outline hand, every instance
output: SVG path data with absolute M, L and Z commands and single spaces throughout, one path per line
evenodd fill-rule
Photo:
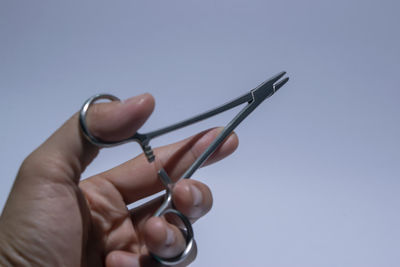
M 75 114 L 41 146 L 26 158 L 20 169 L 0 219 L 0 266 L 24 266 L 28 265 L 49 266 L 142 266 L 159 265 L 148 255 L 151 252 L 163 257 L 173 257 L 181 253 L 185 246 L 185 240 L 177 227 L 162 218 L 151 216 L 161 203 L 160 199 L 139 207 L 134 210 L 128 210 L 127 205 L 164 189 L 157 175 L 158 168 L 162 165 L 173 179 L 178 179 L 194 160 L 210 143 L 217 134 L 219 129 L 209 130 L 177 143 L 156 149 L 156 162 L 149 164 L 143 154 L 121 165 L 80 182 L 80 176 L 86 167 L 97 155 L 98 148 L 89 143 L 81 134 L 78 122 L 78 115 Z M 150 115 L 154 107 L 154 101 L 151 95 L 145 94 L 120 102 L 100 103 L 91 107 L 88 116 L 88 124 L 91 132 L 98 137 L 110 141 L 119 140 L 133 135 Z M 209 188 L 199 181 L 185 179 L 176 184 L 173 193 L 175 207 L 194 222 L 209 211 L 212 205 L 212 197 Z M 207 162 L 207 164 L 220 160 L 234 151 L 238 143 L 237 137 L 233 133 Z

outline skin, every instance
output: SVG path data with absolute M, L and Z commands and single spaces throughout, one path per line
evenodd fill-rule
M 78 115 L 75 114 L 43 144 L 26 158 L 20 169 L 0 219 L 0 266 L 160 266 L 149 256 L 149 252 L 165 257 L 172 257 L 181 253 L 185 246 L 184 238 L 178 228 L 170 223 L 173 219 L 152 217 L 153 212 L 159 207 L 162 198 L 130 210 L 126 208 L 130 204 L 164 189 L 157 175 L 157 171 L 162 165 L 172 179 L 178 179 L 194 160 L 209 145 L 221 129 L 213 129 L 200 133 L 185 140 L 155 150 L 156 162 L 149 164 L 143 155 L 139 156 L 105 172 L 81 181 L 80 177 L 85 168 L 92 162 L 98 153 L 98 148 L 89 143 L 81 134 L 78 122 Z M 124 101 L 96 104 L 90 110 L 88 116 L 88 125 L 91 132 L 99 138 L 110 141 L 119 140 L 133 135 L 142 125 L 150 115 L 154 108 L 154 98 L 147 93 Z M 175 186 L 173 192 L 174 205 L 193 222 L 206 214 L 212 207 L 212 196 L 208 187 L 198 180 L 180 180 Z M 237 136 L 233 133 L 205 164 L 209 164 L 224 158 L 235 150 L 238 144 Z M 181 266 L 189 264 L 195 257 L 195 252 Z

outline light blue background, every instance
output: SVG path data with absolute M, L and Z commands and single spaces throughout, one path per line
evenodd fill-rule
M 237 152 L 225 161 L 195 173 L 213 189 L 215 201 L 213 211 L 194 226 L 200 254 L 193 266 L 387 266 L 400 266 L 400 143 L 399 108 L 400 32 L 400 1 L 310 1 L 226 1 L 174 1 L 93 1 L 0 1 L 0 91 L 1 153 L 0 208 L 4 205 L 15 175 L 22 160 L 73 113 L 78 110 L 85 99 L 98 92 L 109 92 L 124 98 L 148 91 L 155 96 L 158 106 L 143 130 L 152 130 L 206 110 L 242 94 L 278 72 L 287 70 L 291 81 L 259 108 L 237 130 L 241 142 Z M 129 159 L 140 151 L 137 143 L 102 152 L 97 161 L 85 172 L 84 177 L 109 168 Z M 234 111 L 175 134 L 155 140 L 155 146 L 172 142 L 206 128 L 224 124 L 232 118 Z

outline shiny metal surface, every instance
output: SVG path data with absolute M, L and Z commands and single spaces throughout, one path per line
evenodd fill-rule
M 224 127 L 222 131 L 209 146 L 195 161 L 182 176 L 178 181 L 183 178 L 187 179 L 191 177 L 196 170 L 207 160 L 240 123 L 266 99 L 270 97 L 288 81 L 288 77 L 281 79 L 287 72 L 281 72 L 243 95 L 218 107 L 172 125 L 150 132 L 144 134 L 136 133 L 132 136 L 123 140 L 112 142 L 102 140 L 92 135 L 88 129 L 86 119 L 88 111 L 91 105 L 97 101 L 103 99 L 114 101 L 119 101 L 119 98 L 109 94 L 98 94 L 88 99 L 83 105 L 80 111 L 80 117 L 79 119 L 82 132 L 87 139 L 93 144 L 100 147 L 110 147 L 134 141 L 139 143 L 148 161 L 153 162 L 155 158 L 153 151 L 149 143 L 152 138 L 165 134 L 208 118 L 247 102 L 246 106 Z M 172 189 L 175 184 L 162 167 L 158 172 L 160 180 L 166 188 L 165 200 L 153 216 L 162 216 L 168 213 L 174 214 L 182 221 L 185 226 L 184 230 L 186 242 L 186 248 L 181 254 L 173 258 L 163 258 L 153 254 L 153 256 L 156 260 L 165 265 L 174 265 L 183 261 L 190 253 L 193 247 L 194 235 L 191 223 L 182 213 L 175 209 L 172 199 Z

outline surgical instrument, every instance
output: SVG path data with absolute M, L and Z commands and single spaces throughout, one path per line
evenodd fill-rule
M 157 130 L 142 134 L 137 132 L 132 136 L 126 139 L 114 142 L 102 140 L 92 135 L 87 126 L 86 117 L 90 106 L 100 99 L 107 99 L 113 101 L 119 101 L 118 97 L 108 94 L 98 94 L 88 99 L 81 108 L 79 120 L 82 132 L 87 139 L 93 144 L 100 147 L 110 147 L 133 141 L 139 143 L 149 163 L 155 161 L 155 156 L 151 147 L 149 144 L 151 139 L 203 120 L 238 106 L 247 102 L 247 104 L 222 130 L 207 148 L 186 171 L 179 180 L 190 178 L 197 169 L 204 163 L 239 124 L 266 99 L 270 97 L 288 81 L 289 77 L 283 78 L 286 72 L 281 72 L 243 95 L 218 107 L 193 117 L 166 127 Z M 161 216 L 168 213 L 173 213 L 181 219 L 186 229 L 183 229 L 186 236 L 186 246 L 184 251 L 179 255 L 173 258 L 164 258 L 156 255 L 152 255 L 156 260 L 165 265 L 174 265 L 183 261 L 189 254 L 193 248 L 194 236 L 192 226 L 189 220 L 179 211 L 175 209 L 172 199 L 172 190 L 175 183 L 168 175 L 162 166 L 157 173 L 166 190 L 164 202 L 155 213 L 154 216 Z

